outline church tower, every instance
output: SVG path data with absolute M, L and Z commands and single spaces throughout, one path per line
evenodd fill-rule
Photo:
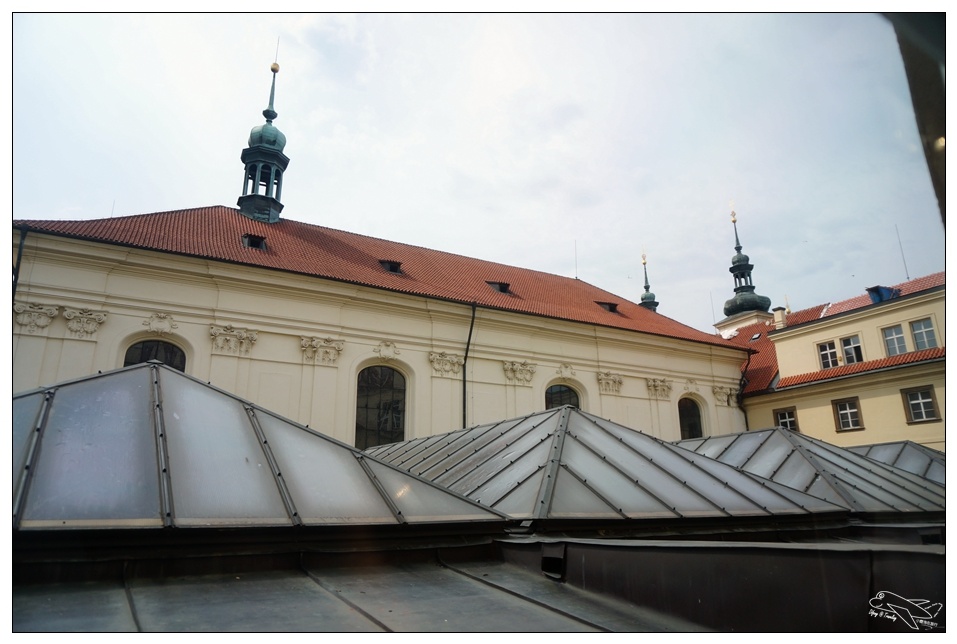
M 742 246 L 740 242 L 736 225 L 736 213 L 732 210 L 731 217 L 735 234 L 735 247 L 736 253 L 732 258 L 729 270 L 733 275 L 735 286 L 734 290 L 735 296 L 725 302 L 723 312 L 726 317 L 715 325 L 722 335 L 742 326 L 773 319 L 773 315 L 768 312 L 771 304 L 770 298 L 755 293 L 755 288 L 752 282 L 751 274 L 753 267 L 748 256 L 742 253 Z
M 644 289 L 645 291 L 641 296 L 639 305 L 650 310 L 650 311 L 655 312 L 659 303 L 655 299 L 655 294 L 650 291 L 650 285 L 648 280 L 646 255 L 643 252 L 642 257 L 642 263 L 644 271 Z
M 249 218 L 270 223 L 278 222 L 284 205 L 280 202 L 283 176 L 290 159 L 283 154 L 286 137 L 272 122 L 278 116 L 274 108 L 276 77 L 280 67 L 274 62 L 270 68 L 273 75 L 268 107 L 262 112 L 266 122 L 253 128 L 250 133 L 247 148 L 242 151 L 241 159 L 245 166 L 242 195 L 237 202 L 240 212 Z

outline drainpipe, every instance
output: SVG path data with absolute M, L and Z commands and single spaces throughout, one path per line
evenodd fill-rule
M 738 392 L 736 395 L 736 399 L 739 407 L 744 415 L 746 431 L 750 431 L 746 412 L 743 404 L 744 390 L 748 383 L 747 375 L 747 370 L 749 366 L 753 352 L 749 350 L 748 353 L 748 358 L 740 379 Z
M 462 367 L 463 376 L 462 381 L 463 409 L 463 416 L 462 427 L 465 428 L 468 426 L 467 417 L 467 364 L 476 313 L 476 309 L 477 303 L 473 301 L 471 304 L 471 319 L 467 343 L 465 350 L 465 354 Z
M 20 269 L 25 239 L 27 235 L 27 231 L 21 228 L 20 233 L 20 237 L 16 262 L 13 271 L 13 300 L 15 301 Z

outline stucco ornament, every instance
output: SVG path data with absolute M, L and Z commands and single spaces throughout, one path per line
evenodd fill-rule
M 166 313 L 156 312 L 151 315 L 149 319 L 144 321 L 142 324 L 147 327 L 150 332 L 160 335 L 164 335 L 172 332 L 172 330 L 178 328 L 178 324 L 173 320 L 172 315 Z
M 336 364 L 344 345 L 343 341 L 330 338 L 323 339 L 312 337 L 312 338 L 301 336 L 301 347 L 306 361 L 313 363 L 332 366 Z
M 240 328 L 236 328 L 231 325 L 221 326 L 211 325 L 210 332 L 213 344 L 213 349 L 222 352 L 236 353 L 242 355 L 248 354 L 249 351 L 258 338 L 258 331 L 251 330 Z
M 570 364 L 566 363 L 562 363 L 556 371 L 555 373 L 559 375 L 564 380 L 572 377 L 576 375 L 575 371 Z
M 698 392 L 698 382 L 694 379 L 687 379 L 684 385 L 684 390 L 687 392 Z
M 733 406 L 737 395 L 738 389 L 731 387 L 724 387 L 715 385 L 712 389 L 717 405 Z
M 620 374 L 616 374 L 609 371 L 605 372 L 598 372 L 597 377 L 600 387 L 600 391 L 603 393 L 620 394 L 621 387 L 623 382 L 623 378 Z
M 429 357 L 433 369 L 438 375 L 447 376 L 459 373 L 465 360 L 460 356 L 443 352 L 438 353 L 430 352 Z
M 400 351 L 392 341 L 381 341 L 377 347 L 373 349 L 374 352 L 379 354 L 380 358 L 387 361 L 394 359 L 396 356 L 401 354 Z
M 26 328 L 27 332 L 33 334 L 47 327 L 58 313 L 59 309 L 57 306 L 29 303 L 15 303 L 14 308 L 17 323 Z
M 67 321 L 67 328 L 73 335 L 79 338 L 84 338 L 92 335 L 97 332 L 99 325 L 103 323 L 107 317 L 107 312 L 101 311 L 92 311 L 89 309 L 82 309 L 76 310 L 68 308 L 64 310 L 64 317 Z
M 529 385 L 536 370 L 536 365 L 530 364 L 526 361 L 521 362 L 509 361 L 504 361 L 503 366 L 507 380 L 514 383 L 525 385 Z
M 672 383 L 664 378 L 646 378 L 647 384 L 650 397 L 665 400 L 669 400 L 671 395 L 672 387 Z

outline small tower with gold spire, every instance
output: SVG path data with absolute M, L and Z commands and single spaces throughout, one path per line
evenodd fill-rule
M 723 312 L 726 317 L 715 325 L 722 334 L 729 332 L 736 328 L 757 322 L 770 320 L 774 317 L 768 312 L 771 304 L 770 298 L 755 293 L 755 288 L 752 282 L 751 274 L 753 267 L 748 256 L 742 252 L 742 246 L 740 242 L 736 224 L 736 213 L 732 209 L 731 220 L 734 228 L 736 253 L 732 258 L 729 270 L 733 276 L 735 285 L 733 297 L 725 302 Z
M 648 279 L 646 254 L 642 252 L 642 262 L 644 273 L 644 288 L 645 292 L 641 296 L 639 305 L 655 313 L 659 303 L 655 299 L 655 294 L 650 291 L 650 287 Z
M 248 147 L 242 151 L 241 159 L 245 167 L 242 196 L 238 199 L 237 204 L 241 213 L 249 218 L 270 223 L 278 222 L 284 205 L 280 202 L 283 176 L 290 159 L 283 154 L 286 137 L 272 122 L 278 115 L 274 109 L 276 78 L 280 66 L 274 62 L 270 68 L 273 75 L 268 106 L 262 113 L 266 120 L 265 124 L 252 128 L 248 141 Z

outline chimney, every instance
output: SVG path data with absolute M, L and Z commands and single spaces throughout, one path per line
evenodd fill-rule
M 786 325 L 786 309 L 783 307 L 776 307 L 772 309 L 774 317 L 774 329 L 783 329 Z

